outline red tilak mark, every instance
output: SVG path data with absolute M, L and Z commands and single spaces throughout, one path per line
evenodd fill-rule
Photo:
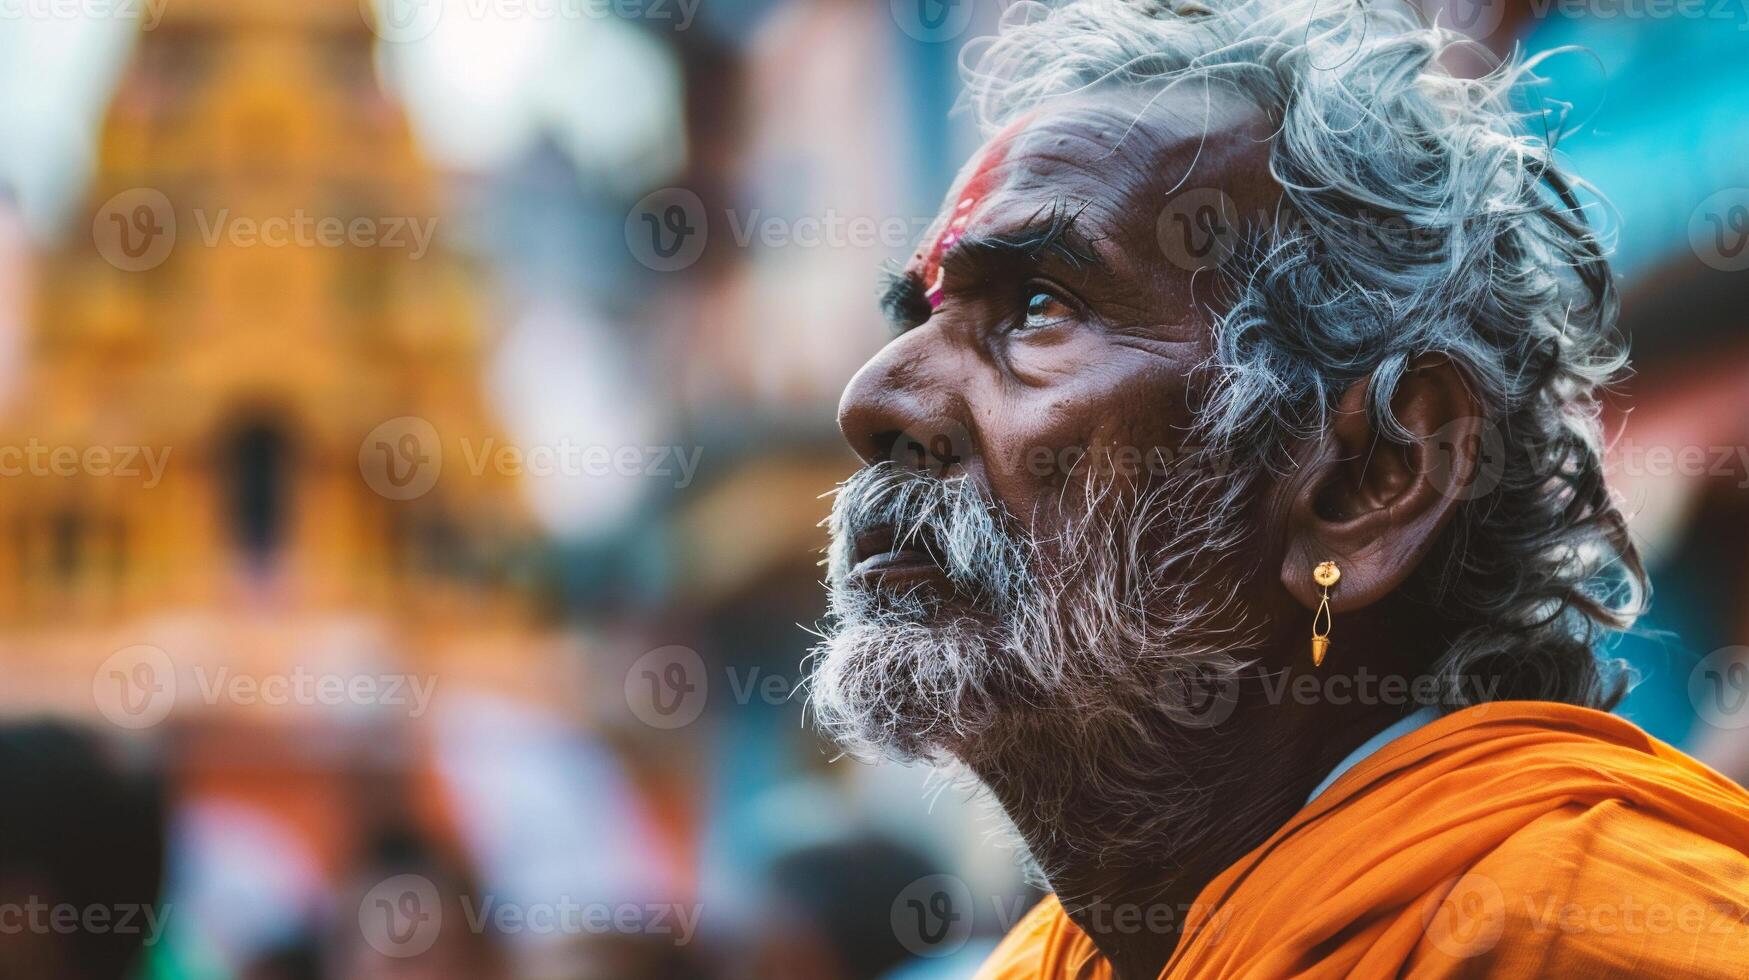
M 938 308 L 943 300 L 943 257 L 965 234 L 977 206 L 990 189 L 994 170 L 1004 162 L 1014 139 L 1027 120 L 1023 117 L 1014 121 L 989 143 L 976 169 L 965 182 L 945 227 L 928 251 L 920 274 L 925 286 L 925 296 L 932 310 Z

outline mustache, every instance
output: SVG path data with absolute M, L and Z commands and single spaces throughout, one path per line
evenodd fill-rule
M 832 540 L 828 559 L 829 579 L 835 593 L 849 589 L 856 540 L 871 532 L 890 531 L 896 547 L 915 547 L 926 551 L 939 564 L 956 590 L 996 611 L 1010 607 L 1032 584 L 1029 559 L 1037 544 L 1012 516 L 972 481 L 964 477 L 943 478 L 884 462 L 860 470 L 836 489 L 833 509 L 827 520 Z
M 1259 624 L 1244 614 L 1241 547 L 1246 538 L 1245 503 L 1253 472 L 1216 480 L 1199 467 L 1142 490 L 1096 478 L 1061 499 L 1062 521 L 1024 525 L 966 477 L 946 479 L 881 463 L 840 484 L 832 507 L 828 607 L 807 679 L 810 704 L 822 732 L 863 757 L 936 758 L 947 752 L 963 759 L 1010 744 L 1001 737 L 981 746 L 980 739 L 1020 713 L 1023 725 L 1052 726 L 1064 743 L 1104 753 L 1115 741 L 1149 746 L 1134 759 L 1157 779 L 1170 749 L 1155 730 L 1159 716 L 1195 725 L 1190 698 L 1238 675 L 1262 634 Z M 921 588 L 899 593 L 850 574 L 859 537 L 875 530 L 915 545 L 921 538 L 956 593 L 973 596 L 967 604 L 944 607 L 937 591 Z

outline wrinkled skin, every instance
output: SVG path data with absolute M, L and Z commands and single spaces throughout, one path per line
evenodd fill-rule
M 923 466 L 972 481 L 1046 545 L 1072 509 L 1061 506 L 1075 485 L 1063 466 L 1038 461 L 1181 450 L 1189 437 L 1224 293 L 1216 271 L 1195 271 L 1166 259 L 1158 226 L 1163 209 L 1184 189 L 1220 188 L 1247 217 L 1274 213 L 1282 193 L 1268 169 L 1272 129 L 1260 112 L 1230 94 L 1187 86 L 1161 94 L 1103 88 L 1050 102 L 997 136 L 968 163 L 888 302 L 903 331 L 858 373 L 844 392 L 839 421 L 848 442 L 865 462 Z M 1412 676 L 1432 658 L 1394 595 L 1449 519 L 1455 501 L 1429 484 L 1429 467 L 1414 447 L 1381 446 L 1363 409 L 1365 385 L 1345 392 L 1327 434 L 1299 445 L 1297 467 L 1263 481 L 1252 514 L 1244 602 L 1252 619 L 1271 624 L 1257 656 L 1259 675 L 1310 669 L 1306 641 L 1319 591 L 1310 578 L 1317 559 L 1336 558 L 1345 576 L 1332 598 L 1339 640 L 1322 673 L 1363 670 Z M 1225 837 L 1204 856 L 1160 855 L 1157 866 L 1183 868 L 1164 881 L 1140 858 L 1124 870 L 1072 866 L 1052 875 L 1051 885 L 1125 980 L 1155 976 L 1176 943 L 1176 935 L 1116 930 L 1072 911 L 1079 900 L 1191 903 L 1207 881 L 1291 816 L 1335 761 L 1404 712 L 1400 705 L 1243 703 L 1229 724 L 1184 739 L 1207 747 L 1211 804 L 1223 817 Z M 1478 413 L 1454 367 L 1427 363 L 1406 377 L 1392 408 L 1411 432 L 1426 433 Z M 1075 827 L 1029 825 L 1030 800 L 988 761 L 980 773 L 1036 852 Z M 926 559 L 893 562 L 867 576 L 866 587 L 942 588 L 945 584 Z M 1034 240 L 1040 227 L 1063 213 L 1076 216 L 1063 248 L 979 247 L 969 242 Z M 933 455 L 906 451 L 907 441 L 951 448 Z M 1458 471 L 1472 464 L 1459 448 Z
M 881 460 L 898 431 L 928 434 L 950 425 L 970 436 L 963 470 L 1015 515 L 1031 515 L 1059 491 L 1063 468 L 1028 461 L 1061 459 L 1063 451 L 1181 446 L 1190 424 L 1190 372 L 1209 355 L 1210 320 L 1201 306 L 1217 300 L 1212 273 L 1199 277 L 1162 259 L 1155 220 L 1196 161 L 1197 175 L 1220 173 L 1238 206 L 1255 214 L 1273 207 L 1279 192 L 1267 171 L 1268 128 L 1259 115 L 1230 103 L 1183 100 L 1150 109 L 1149 117 L 1179 123 L 1131 131 L 1143 99 L 1081 98 L 1021 122 L 1003 159 L 989 167 L 988 152 L 974 158 L 904 273 L 922 283 L 928 250 L 951 219 L 965 183 L 986 173 L 992 188 L 975 207 L 968 234 L 998 238 L 1022 236 L 1060 207 L 1077 214 L 1073 229 L 1098 262 L 1076 261 L 1050 250 L 1038 256 L 971 256 L 945 262 L 941 304 L 925 323 L 909 328 L 865 366 L 844 393 L 839 422 L 852 447 L 867 460 Z M 1028 297 L 1042 284 L 1063 294 L 1047 325 L 1024 328 Z M 1201 138 L 1205 109 L 1217 138 Z

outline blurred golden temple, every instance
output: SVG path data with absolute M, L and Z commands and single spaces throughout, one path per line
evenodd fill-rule
M 429 700 L 452 687 L 550 703 L 564 689 L 549 676 L 565 638 L 540 615 L 526 560 L 539 539 L 511 477 L 481 463 L 480 447 L 500 442 L 477 380 L 483 342 L 470 266 L 444 247 L 443 205 L 400 111 L 378 85 L 371 32 L 355 1 L 192 0 L 171 4 L 157 29 L 143 32 L 102 127 L 93 181 L 65 246 L 37 260 L 34 307 L 4 435 L 9 492 L 0 501 L 0 600 L 9 707 L 60 710 L 88 721 L 162 733 L 179 793 L 217 793 L 283 814 L 331 869 L 341 864 L 360 809 L 419 810 L 419 785 L 384 787 L 356 755 L 416 756 Z M 382 800 L 358 800 L 361 783 Z

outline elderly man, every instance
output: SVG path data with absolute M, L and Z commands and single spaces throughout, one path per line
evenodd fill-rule
M 1558 122 L 1513 113 L 1521 67 L 1472 81 L 1440 69 L 1448 36 L 1376 3 L 1220 0 L 1075 3 L 1008 24 L 969 71 L 970 101 L 991 133 L 883 301 L 898 334 L 849 384 L 839 423 L 868 466 L 839 489 L 832 518 L 831 617 L 813 667 L 811 703 L 824 730 L 857 753 L 957 764 L 983 784 L 1012 821 L 1051 896 L 1010 932 L 983 977 L 1741 976 L 1749 961 L 1749 794 L 1610 714 L 1627 680 L 1596 648 L 1631 622 L 1644 590 L 1641 566 L 1601 474 L 1593 396 L 1621 367 L 1610 270 L 1543 135 Z

